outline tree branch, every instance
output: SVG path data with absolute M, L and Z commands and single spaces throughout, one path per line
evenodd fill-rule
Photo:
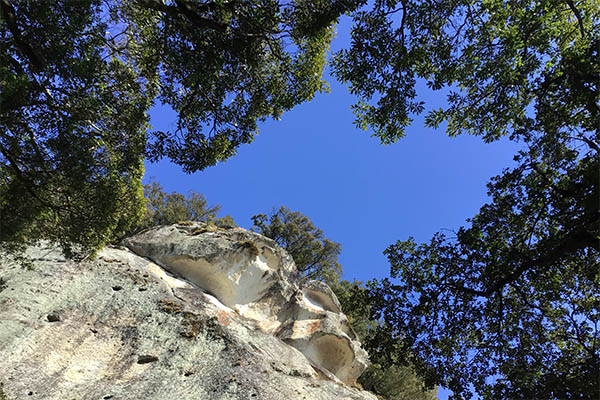
M 138 4 L 144 7 L 157 11 L 163 12 L 171 16 L 178 16 L 182 15 L 195 25 L 200 27 L 212 29 L 221 32 L 226 32 L 227 26 L 225 25 L 199 15 L 196 11 L 190 8 L 184 0 L 175 0 L 176 6 L 169 6 L 157 1 L 149 0 L 137 0 Z
M 0 146 L 0 152 L 6 159 L 9 163 L 11 168 L 15 173 L 17 177 L 23 184 L 23 186 L 28 193 L 42 205 L 56 211 L 64 208 L 48 202 L 41 198 L 38 194 L 34 189 L 37 185 L 22 172 L 17 163 L 15 159 L 11 157 L 10 153 L 2 146 Z
M 40 70 L 44 68 L 44 62 L 40 56 L 35 51 L 23 38 L 16 22 L 15 10 L 9 0 L 0 0 L 0 10 L 2 17 L 6 22 L 7 26 L 13 37 L 15 43 L 18 49 L 29 61 L 33 65 L 35 69 Z
M 565 0 L 569 7 L 571 9 L 575 16 L 578 22 L 579 27 L 581 34 L 582 37 L 585 37 L 585 31 L 581 14 L 577 8 L 572 0 Z
M 498 280 L 493 284 L 485 289 L 481 290 L 471 288 L 455 283 L 450 284 L 451 287 L 467 294 L 484 297 L 488 297 L 502 289 L 508 284 L 515 282 L 526 271 L 535 267 L 542 268 L 550 266 L 555 262 L 561 259 L 563 255 L 578 249 L 593 248 L 600 252 L 600 240 L 586 228 L 589 226 L 597 226 L 600 222 L 600 213 L 597 212 L 588 223 L 574 223 L 579 227 L 565 236 L 565 237 L 554 240 L 559 244 L 542 250 L 542 256 L 535 259 L 524 257 L 525 258 L 517 269 Z

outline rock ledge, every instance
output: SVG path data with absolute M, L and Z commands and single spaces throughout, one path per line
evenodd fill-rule
M 140 256 L 148 258 L 171 273 L 188 281 L 194 286 L 215 297 L 222 305 L 244 317 L 256 321 L 263 331 L 273 334 L 299 350 L 316 366 L 329 372 L 346 384 L 353 384 L 368 365 L 368 355 L 361 347 L 334 293 L 326 284 L 313 280 L 301 286 L 293 259 L 272 240 L 256 233 L 237 228 L 209 230 L 209 226 L 203 223 L 189 223 L 154 228 L 125 240 L 123 244 Z

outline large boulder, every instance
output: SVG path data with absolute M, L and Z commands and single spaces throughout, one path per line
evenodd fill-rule
M 186 224 L 152 229 L 125 242 L 134 252 L 125 247 L 105 248 L 95 260 L 77 263 L 67 260 L 53 247 L 37 247 L 27 250 L 33 266 L 25 269 L 18 261 L 0 257 L 0 398 L 17 399 L 169 399 L 341 399 L 376 400 L 375 396 L 351 385 L 367 359 L 329 287 L 317 282 L 300 285 L 291 258 L 267 238 L 240 229 L 222 230 L 202 224 Z
M 272 333 L 298 349 L 316 366 L 332 374 L 344 383 L 353 384 L 368 365 L 368 355 L 361 347 L 346 317 L 342 312 L 336 296 L 326 284 L 313 280 L 301 286 L 293 259 L 272 240 L 256 233 L 239 228 L 233 229 L 221 229 L 202 223 L 188 223 L 155 228 L 127 239 L 122 243 L 137 254 L 150 259 L 168 271 L 190 282 L 203 291 L 212 295 L 222 304 L 242 316 L 256 321 L 265 332 Z

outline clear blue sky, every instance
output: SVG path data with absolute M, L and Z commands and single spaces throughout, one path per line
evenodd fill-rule
M 179 167 L 166 161 L 146 165 L 146 177 L 153 176 L 168 191 L 186 192 L 192 190 L 203 193 L 210 204 L 221 204 L 222 215 L 230 214 L 239 226 L 251 228 L 251 215 L 266 213 L 282 205 L 306 215 L 331 239 L 342 244 L 341 262 L 346 279 L 368 280 L 388 276 L 389 266 L 382 252 L 389 245 L 412 236 L 418 241 L 426 241 L 436 232 L 442 229 L 454 230 L 465 224 L 465 219 L 473 216 L 487 200 L 485 184 L 510 164 L 519 146 L 507 140 L 486 144 L 478 137 L 464 136 L 449 139 L 442 130 L 425 129 L 420 117 L 407 131 L 407 136 L 394 145 L 384 146 L 369 134 L 354 127 L 350 105 L 355 101 L 343 85 L 330 79 L 331 93 L 323 94 L 285 114 L 280 121 L 269 121 L 260 125 L 260 133 L 252 144 L 242 146 L 236 156 L 226 162 L 191 175 L 184 174 Z M 152 112 L 152 125 L 159 129 L 169 129 L 174 122 L 173 114 L 158 106 Z M 419 93 L 431 108 L 444 104 L 445 95 L 428 92 L 424 86 Z M 347 27 L 344 23 L 332 47 L 336 50 L 348 43 Z M 447 398 L 447 391 L 440 389 L 440 399 Z
M 154 176 L 168 191 L 186 192 L 192 190 L 203 193 L 211 204 L 219 203 L 222 207 L 222 215 L 230 214 L 240 226 L 250 228 L 252 215 L 269 212 L 274 207 L 284 205 L 309 217 L 330 239 L 342 243 L 341 262 L 344 268 L 344 278 L 364 280 L 388 274 L 388 264 L 382 252 L 389 244 L 412 235 L 419 241 L 427 240 L 440 229 L 457 229 L 487 201 L 485 185 L 491 176 L 498 174 L 511 163 L 518 146 L 506 140 L 490 144 L 483 143 L 480 138 L 468 136 L 449 138 L 442 132 L 423 128 L 421 121 L 417 121 L 402 140 L 390 146 L 382 146 L 376 138 L 352 126 L 353 116 L 348 108 L 353 100 L 344 87 L 332 82 L 332 93 L 319 95 L 311 102 L 302 105 L 284 115 L 281 121 L 270 121 L 262 125 L 260 133 L 252 144 L 241 146 L 238 155 L 224 163 L 190 175 L 183 173 L 179 167 L 166 161 L 155 164 L 146 163 L 146 177 Z M 153 123 L 156 127 L 167 127 L 172 120 L 162 118 L 164 113 L 154 112 Z

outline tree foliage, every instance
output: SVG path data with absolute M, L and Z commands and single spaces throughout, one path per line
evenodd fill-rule
M 177 223 L 183 221 L 192 221 L 213 222 L 223 219 L 216 217 L 221 207 L 218 205 L 210 207 L 207 201 L 203 194 L 194 191 L 190 191 L 187 196 L 176 192 L 166 193 L 160 183 L 152 181 L 144 185 L 144 194 L 146 201 L 146 210 L 143 221 L 137 229 L 143 229 L 158 225 L 165 225 Z M 233 219 L 227 215 L 227 220 L 233 223 Z
M 342 268 L 337 260 L 342 246 L 325 238 L 323 232 L 312 224 L 309 218 L 298 212 L 294 212 L 284 206 L 269 216 L 263 214 L 253 215 L 254 230 L 274 240 L 292 256 L 298 269 L 306 279 L 317 279 L 326 282 L 335 293 L 353 329 L 370 355 L 372 364 L 361 376 L 358 381 L 363 387 L 388 400 L 432 400 L 436 398 L 436 390 L 427 390 L 422 379 L 418 377 L 410 363 L 380 356 L 381 349 L 380 342 L 381 330 L 377 329 L 380 323 L 372 318 L 372 300 L 367 289 L 361 282 L 341 280 Z
M 380 322 L 372 319 L 372 300 L 369 295 L 368 287 L 358 281 L 341 280 L 335 283 L 330 283 L 330 286 L 335 293 L 354 331 L 359 338 L 364 348 L 369 354 L 371 364 L 358 379 L 358 383 L 365 389 L 370 391 L 387 400 L 437 400 L 437 390 L 425 386 L 424 382 L 416 373 L 410 362 L 396 358 L 382 357 L 380 353 L 382 349 L 381 338 Z
M 329 283 L 337 282 L 342 274 L 341 266 L 337 260 L 341 250 L 341 245 L 324 237 L 323 231 L 313 225 L 310 219 L 299 212 L 295 212 L 283 206 L 269 216 L 262 214 L 258 214 L 251 217 L 254 224 L 253 230 L 274 240 L 292 256 L 299 272 L 308 279 L 317 279 Z
M 104 47 L 106 25 L 101 19 L 100 1 L 14 2 L 1 0 L 2 21 L 0 28 L 0 190 L 0 243 L 16 244 L 41 237 L 59 242 L 69 254 L 75 244 L 81 250 L 96 249 L 108 240 L 126 231 L 140 219 L 143 209 L 141 178 L 143 173 L 144 131 L 147 126 L 146 110 L 150 106 L 149 89 L 140 83 L 134 70 L 118 58 L 106 58 Z
M 239 145 L 251 142 L 257 131 L 257 122 L 268 117 L 279 118 L 283 112 L 327 88 L 321 77 L 335 20 L 352 4 L 348 1 L 304 1 L 281 4 L 270 0 L 200 2 L 185 0 L 102 1 L 98 0 L 25 1 L 1 0 L 0 49 L 0 217 L 0 242 L 4 246 L 42 237 L 60 242 L 68 250 L 73 244 L 83 249 L 93 250 L 139 223 L 144 209 L 141 184 L 144 157 L 154 161 L 167 156 L 190 173 L 231 157 Z M 177 114 L 174 130 L 166 132 L 152 130 L 148 123 L 148 109 L 157 102 L 170 106 Z
M 425 120 L 427 126 L 436 127 L 445 124 L 447 133 L 452 136 L 462 133 L 481 135 L 487 142 L 508 134 L 516 139 L 535 131 L 549 133 L 565 127 L 586 131 L 592 130 L 600 124 L 598 102 L 598 55 L 600 43 L 600 6 L 597 1 L 555 0 L 487 1 L 444 0 L 433 3 L 425 1 L 375 1 L 354 12 L 350 47 L 339 51 L 334 57 L 334 73 L 337 78 L 349 84 L 351 90 L 360 100 L 354 107 L 358 125 L 366 129 L 370 126 L 383 143 L 391 143 L 403 136 L 413 117 L 427 109 L 416 90 L 417 81 L 424 80 L 431 90 L 446 89 L 448 106 L 440 109 L 428 109 Z
M 385 322 L 378 327 L 381 354 L 393 358 L 414 357 L 417 370 L 427 381 L 449 387 L 457 398 L 469 398 L 474 391 L 484 398 L 599 398 L 600 342 L 599 329 L 600 279 L 599 275 L 600 201 L 599 195 L 600 91 L 600 4 L 596 2 L 556 1 L 485 1 L 475 3 L 460 1 L 435 2 L 377 2 L 355 13 L 351 47 L 336 54 L 336 73 L 358 95 L 357 122 L 361 127 L 371 126 L 384 144 L 401 138 L 412 117 L 426 109 L 414 90 L 417 79 L 424 79 L 432 90 L 446 89 L 448 107 L 427 112 L 426 125 L 436 127 L 444 124 L 448 134 L 471 133 L 491 142 L 504 134 L 524 145 L 515 159 L 517 166 L 492 179 L 488 187 L 490 200 L 455 236 L 437 233 L 429 243 L 417 244 L 412 239 L 398 242 L 387 249 L 392 279 L 372 283 L 373 316 Z
M 385 250 L 392 265 L 391 274 L 395 281 L 384 280 L 372 293 L 378 315 L 395 328 L 403 349 L 411 348 L 421 359 L 424 372 L 434 381 L 450 388 L 460 398 L 468 398 L 472 388 L 485 398 L 597 398 L 599 394 L 600 349 L 599 344 L 600 302 L 599 203 L 599 172 L 597 155 L 582 156 L 563 148 L 559 158 L 550 163 L 531 160 L 495 178 L 489 186 L 491 199 L 470 222 L 470 226 L 459 229 L 454 238 L 438 233 L 427 243 L 417 245 L 412 239 L 398 242 Z
M 239 144 L 250 143 L 257 132 L 257 122 L 268 117 L 279 118 L 283 112 L 313 97 L 315 93 L 327 89 L 321 77 L 326 59 L 326 53 L 333 34 L 333 25 L 337 17 L 349 9 L 350 1 L 305 1 L 282 3 L 270 0 L 197 2 L 176 0 L 165 3 L 155 0 L 138 0 L 133 7 L 115 7 L 115 16 L 129 24 L 135 44 L 131 57 L 144 75 L 156 76 L 160 83 L 159 100 L 171 106 L 177 113 L 176 129 L 169 132 L 154 132 L 149 141 L 149 155 L 152 160 L 167 156 L 174 162 L 191 172 L 213 165 L 234 155 Z

